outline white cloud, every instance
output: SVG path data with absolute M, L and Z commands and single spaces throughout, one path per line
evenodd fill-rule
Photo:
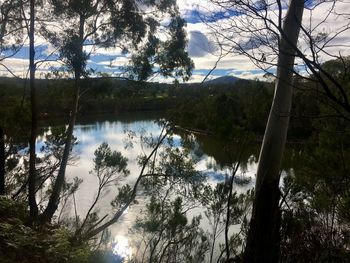
M 16 58 L 9 58 L 2 61 L 2 65 L 0 65 L 0 76 L 13 77 L 13 74 L 17 76 L 17 77 L 24 78 L 28 77 L 29 64 L 29 60 L 28 59 Z M 39 63 L 36 72 L 36 77 L 41 78 L 42 78 L 47 71 L 50 67 L 58 67 L 62 65 L 58 62 L 54 61 L 47 61 L 49 62 Z M 12 73 L 9 72 L 11 71 Z
M 334 9 L 328 17 L 328 15 L 332 7 L 332 2 L 324 2 L 311 11 L 305 9 L 303 19 L 303 26 L 306 28 L 312 28 L 312 33 L 315 37 L 320 31 L 328 35 L 327 39 L 331 39 L 338 32 L 345 31 L 337 35 L 324 49 L 325 52 L 319 52 L 319 61 L 323 62 L 335 58 L 329 55 L 335 56 L 340 54 L 344 56 L 350 55 L 350 37 L 349 30 L 350 6 L 350 2 L 337 2 Z M 243 38 L 241 39 L 232 31 L 232 19 L 237 27 L 249 27 L 250 23 L 243 24 L 245 17 L 241 16 L 239 17 L 232 17 L 229 19 L 222 19 L 217 23 L 222 29 L 220 38 L 220 42 L 233 46 L 233 43 L 227 40 L 231 38 L 235 41 L 240 41 L 244 42 Z M 228 69 L 233 68 L 248 72 L 257 68 L 247 57 L 239 55 L 228 55 L 217 64 L 217 69 Z M 202 56 L 193 56 L 196 69 L 211 69 L 215 64 L 217 57 L 204 52 L 199 52 L 197 49 L 197 53 L 202 53 Z M 210 31 L 205 23 L 188 23 L 188 33 L 192 37 L 192 32 L 199 32 L 207 38 L 212 39 L 210 35 Z M 307 41 L 305 41 L 305 37 L 301 31 L 301 36 L 299 42 L 300 49 L 308 56 L 312 55 Z M 183 9 L 190 13 L 191 2 L 201 5 L 196 1 L 186 1 Z M 250 52 L 256 52 L 255 55 L 259 56 L 268 49 L 262 47 L 261 50 L 253 49 Z M 277 22 L 277 15 L 272 11 L 267 14 L 273 21 Z M 256 77 L 257 74 L 246 73 L 244 78 Z M 193 44 L 190 37 L 189 51 L 193 50 Z M 257 21 L 256 26 L 263 25 L 262 21 Z M 193 9 L 198 10 L 197 5 Z M 213 23 L 209 23 L 209 26 L 213 26 Z M 346 16 L 338 14 L 348 14 Z M 271 59 L 277 57 L 274 55 Z M 260 73 L 259 77 L 263 76 Z M 182 3 L 183 1 L 178 2 Z
M 254 73 L 250 71 L 245 71 L 239 74 L 232 73 L 230 74 L 229 75 L 243 79 L 252 79 L 267 80 L 264 77 L 265 73 L 263 72 L 258 73 Z
M 129 57 L 119 56 L 114 59 L 107 61 L 103 61 L 95 63 L 99 65 L 108 66 L 116 67 L 125 66 L 129 61 Z
M 250 59 L 245 56 L 241 55 L 230 54 L 220 60 L 217 66 L 217 69 L 228 69 L 249 70 L 254 69 L 254 66 Z M 208 55 L 202 57 L 192 58 L 193 59 L 195 64 L 195 68 L 198 70 L 202 69 L 209 70 L 213 69 L 214 66 L 218 59 L 218 57 L 214 55 L 210 54 L 206 54 Z
M 189 41 L 188 46 L 188 51 L 195 64 L 195 68 L 204 72 L 211 70 L 217 61 L 219 50 L 214 41 L 216 41 L 206 23 L 200 22 L 199 15 L 208 15 L 212 12 L 222 11 L 222 8 L 215 5 L 209 0 L 178 0 L 179 9 L 182 15 L 188 20 L 187 29 Z M 349 21 L 350 15 L 350 3 L 337 1 L 335 7 L 334 12 L 327 18 L 326 22 L 321 23 L 331 8 L 332 3 L 326 2 L 318 6 L 312 11 L 305 10 L 303 20 L 304 27 L 316 27 L 314 34 L 318 32 L 322 32 L 327 34 L 331 37 L 345 26 Z M 246 56 L 230 54 L 222 58 L 217 65 L 217 70 L 229 70 L 236 69 L 231 74 L 241 78 L 250 78 L 261 77 L 262 73 L 256 73 L 256 67 Z M 350 37 L 349 30 L 346 30 L 338 35 L 325 50 L 328 53 L 320 53 L 319 61 L 325 61 L 332 58 L 328 54 L 338 55 L 340 52 L 343 56 L 350 55 Z M 123 56 L 120 48 L 115 48 L 91 50 L 88 46 L 85 51 L 94 51 L 95 54 L 108 57 L 97 60 L 91 57 L 91 61 L 102 66 L 108 66 L 111 64 L 116 67 L 125 65 L 128 61 L 128 57 Z M 16 58 L 5 59 L 4 64 L 20 76 L 24 76 L 27 72 L 28 66 L 27 58 Z M 219 23 L 224 29 L 221 41 L 226 37 L 236 37 L 229 27 L 233 24 L 227 23 L 229 19 L 222 19 Z M 300 38 L 300 46 L 306 55 L 310 55 L 308 44 L 305 38 Z M 190 82 L 201 82 L 204 76 L 194 72 Z M 49 45 L 44 52 L 46 55 L 55 50 Z M 267 15 L 276 21 L 277 15 L 270 11 Z M 168 82 L 173 80 L 157 77 L 153 80 Z M 0 67 L 0 75 L 9 75 L 3 67 Z M 44 39 L 38 38 L 36 43 L 47 45 Z M 39 72 L 45 72 L 45 65 L 40 68 Z M 109 56 L 115 58 L 111 61 L 107 60 Z M 288 1 L 284 0 L 282 4 L 286 5 Z M 347 16 L 340 16 L 336 14 L 347 14 Z M 51 63 L 50 65 L 58 66 L 59 64 Z M 241 25 L 237 18 L 235 22 Z M 271 3 L 274 1 L 267 1 Z
M 10 77 L 13 75 L 7 70 L 10 69 L 12 73 L 19 77 L 26 77 L 29 65 L 28 60 L 26 60 L 18 58 L 9 58 L 2 61 L 0 62 L 4 65 L 0 65 L 0 75 L 2 76 L 6 76 Z
M 191 14 L 193 11 L 197 11 L 201 13 L 207 13 L 208 11 L 214 9 L 212 8 L 218 9 L 217 5 L 215 5 L 211 2 L 213 1 L 205 0 L 177 0 L 177 3 L 179 7 L 179 9 L 182 15 L 186 17 L 186 16 Z
M 193 74 L 190 79 L 189 82 L 194 83 L 201 83 L 205 77 L 205 76 L 197 74 Z

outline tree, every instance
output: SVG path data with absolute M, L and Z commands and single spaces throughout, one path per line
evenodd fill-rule
M 158 175 L 162 177 L 165 173 L 160 172 L 159 174 L 155 172 L 155 168 L 154 163 L 156 159 L 159 149 L 163 144 L 168 135 L 167 126 L 165 124 L 162 130 L 158 137 L 153 142 L 153 140 L 147 143 L 152 147 L 152 151 L 148 155 L 144 155 L 140 158 L 139 162 L 140 166 L 140 172 L 138 176 L 136 181 L 132 187 L 128 184 L 124 185 L 118 189 L 118 193 L 114 200 L 112 201 L 112 205 L 115 211 L 113 215 L 107 221 L 105 216 L 101 219 L 96 220 L 94 224 L 86 229 L 81 229 L 74 238 L 79 242 L 91 239 L 100 233 L 104 231 L 110 226 L 118 221 L 128 207 L 134 203 L 136 198 L 138 189 L 142 182 L 148 177 L 157 177 Z
M 186 44 L 186 35 L 183 29 L 185 22 L 178 15 L 175 1 L 125 1 L 95 0 L 80 0 L 65 2 L 52 0 L 53 14 L 61 21 L 66 20 L 63 31 L 59 34 L 51 32 L 47 28 L 43 28 L 53 45 L 59 48 L 60 56 L 74 76 L 75 86 L 75 92 L 67 133 L 66 144 L 61 163 L 49 202 L 41 217 L 44 222 L 50 221 L 58 206 L 60 193 L 64 182 L 65 174 L 75 122 L 78 110 L 78 105 L 80 94 L 80 78 L 88 75 L 87 66 L 87 60 L 90 54 L 83 48 L 87 46 L 100 47 L 118 47 L 126 51 L 128 45 L 138 50 L 138 54 L 132 56 L 132 66 L 127 68 L 127 75 L 132 79 L 144 80 L 157 73 L 167 76 L 177 76 L 186 79 L 190 76 L 193 65 L 184 49 Z M 164 28 L 169 32 L 169 40 L 161 41 L 157 33 L 158 28 L 162 27 L 156 11 L 163 15 L 169 14 L 171 20 L 170 24 Z M 159 70 L 155 73 L 152 67 L 159 65 Z M 78 25 L 75 29 L 72 25 Z
M 315 89 L 317 97 L 324 96 L 331 105 L 336 108 L 338 114 L 347 119 L 350 111 L 347 89 L 322 65 L 322 60 L 334 58 L 344 61 L 342 53 L 335 53 L 331 48 L 337 46 L 337 38 L 350 30 L 346 17 L 349 15 L 341 11 L 347 3 L 340 1 L 320 1 L 316 2 L 290 1 L 288 6 L 284 1 L 221 1 L 213 0 L 211 2 L 215 8 L 219 7 L 220 12 L 204 18 L 218 41 L 222 54 L 234 53 L 246 56 L 259 68 L 265 70 L 268 74 L 274 73 L 274 68 L 277 67 L 275 94 L 266 129 L 259 160 L 257 175 L 255 199 L 250 230 L 244 257 L 247 262 L 274 262 L 278 261 L 279 220 L 278 201 L 280 197 L 279 189 L 280 167 L 288 126 L 293 87 L 292 76 L 294 74 L 319 84 L 320 88 Z M 341 24 L 332 29 L 332 33 L 326 34 L 321 28 L 325 23 L 339 18 L 344 18 Z M 327 11 L 317 23 L 313 21 L 313 13 L 323 8 Z M 301 18 L 306 9 L 310 18 L 307 24 Z M 299 73 L 303 67 L 309 75 Z
M 1 62 L 16 54 L 24 45 L 26 43 L 26 39 L 23 40 L 23 35 L 27 35 L 29 40 L 29 82 L 30 94 L 31 116 L 31 124 L 29 140 L 29 159 L 28 182 L 28 199 L 30 210 L 30 214 L 33 219 L 37 218 L 38 214 L 38 209 L 35 196 L 36 188 L 36 157 L 36 141 L 38 125 L 37 126 L 38 118 L 35 79 L 37 64 L 35 55 L 36 19 L 37 21 L 36 14 L 37 2 L 33 0 L 28 1 L 4 1 L 1 6 L 1 19 L 2 23 L 0 35 L 0 51 L 12 51 L 0 59 L 1 66 L 5 67 L 14 77 L 18 77 L 13 73 L 9 67 Z
M 30 215 L 34 220 L 38 215 L 38 209 L 36 201 L 35 193 L 36 183 L 36 150 L 37 124 L 38 119 L 36 95 L 35 78 L 36 67 L 35 62 L 35 0 L 30 0 L 30 19 L 29 26 L 27 25 L 27 30 L 29 38 L 29 48 L 30 52 L 29 57 L 30 84 L 31 96 L 30 94 L 31 102 L 31 131 L 29 145 L 29 165 L 28 188 L 28 198 L 30 210 Z
M 35 197 L 35 184 L 36 170 L 35 166 L 36 156 L 36 151 L 35 147 L 37 132 L 37 105 L 36 100 L 35 77 L 36 66 L 35 62 L 35 0 L 29 0 L 29 20 L 27 17 L 27 6 L 28 2 L 24 1 L 5 1 L 1 6 L 2 22 L 0 36 L 0 51 L 7 50 L 12 50 L 12 54 L 0 59 L 0 62 L 5 59 L 15 54 L 19 51 L 22 46 L 18 40 L 23 32 L 22 30 L 25 29 L 29 39 L 29 68 L 30 78 L 29 83 L 31 94 L 30 96 L 31 100 L 31 115 L 32 113 L 31 129 L 29 141 L 29 162 L 28 185 L 28 198 L 31 216 L 34 218 L 38 216 L 38 210 Z M 11 37 L 15 39 L 16 43 L 11 47 L 6 39 L 6 37 L 13 41 Z M 4 66 L 12 75 L 16 76 L 11 70 L 3 64 L 0 65 Z
M 214 187 L 207 185 L 204 188 L 202 195 L 203 203 L 203 207 L 205 207 L 205 211 L 204 213 L 208 220 L 210 228 L 207 231 L 208 239 L 210 244 L 209 255 L 209 262 L 221 262 L 220 260 L 224 258 L 224 253 L 226 253 L 226 261 L 232 254 L 238 259 L 244 239 L 244 228 L 246 227 L 247 217 L 250 213 L 251 201 L 251 192 L 249 191 L 244 194 L 230 193 L 231 189 L 231 178 L 235 176 L 230 176 L 226 182 L 219 183 Z M 240 225 L 240 231 L 229 236 L 228 235 L 229 226 L 233 226 L 234 225 Z M 220 243 L 220 239 L 223 233 L 225 234 L 225 240 L 224 244 Z M 215 252 L 219 246 L 219 253 L 215 253 Z
M 293 86 L 292 80 L 295 55 L 295 50 L 291 47 L 297 45 L 302 17 L 304 8 L 304 0 L 296 0 L 291 2 L 284 21 L 283 29 L 284 33 L 280 41 L 276 84 L 274 97 L 262 144 L 256 178 L 255 197 L 245 253 L 244 258 L 245 262 L 278 262 L 279 252 L 279 238 L 280 216 L 279 206 L 280 192 L 279 188 L 280 174 L 280 166 L 286 141 L 291 106 L 292 102 Z
M 112 185 L 117 185 L 123 178 L 127 176 L 130 172 L 127 168 L 127 160 L 120 152 L 112 151 L 107 143 L 102 143 L 94 153 L 94 169 L 90 173 L 94 175 L 98 178 L 98 188 L 97 193 L 81 224 L 77 228 L 75 232 L 75 236 L 77 237 L 81 236 L 84 230 L 93 227 L 96 222 L 96 215 L 93 211 L 99 200 L 107 188 Z
M 320 132 L 313 138 L 309 139 L 302 153 L 299 157 L 302 165 L 295 167 L 294 173 L 289 175 L 285 180 L 283 191 L 287 205 L 283 206 L 284 211 L 282 219 L 281 236 L 281 261 L 286 262 L 300 261 L 307 262 L 347 262 L 350 257 L 350 253 L 347 251 L 350 219 L 349 184 L 349 122 L 340 118 L 327 119 L 318 119 L 314 125 L 321 128 Z
M 241 32 L 248 32 L 249 42 L 244 43 L 240 42 L 232 48 L 255 59 L 257 58 L 245 50 L 253 50 L 252 53 L 265 45 L 269 47 L 273 46 L 273 40 L 267 39 L 270 37 L 278 41 L 278 51 L 277 76 L 274 97 L 271 108 L 260 153 L 259 162 L 256 179 L 255 196 L 252 214 L 244 256 L 244 262 L 278 262 L 279 248 L 279 236 L 280 216 L 279 205 L 280 192 L 279 188 L 280 172 L 280 166 L 286 141 L 292 98 L 293 85 L 292 81 L 294 62 L 299 34 L 304 8 L 304 0 L 291 0 L 282 26 L 282 6 L 280 1 L 277 2 L 278 21 L 277 24 L 271 19 L 268 12 L 273 4 L 270 5 L 264 1 L 253 2 L 247 1 L 238 1 L 226 4 L 220 1 L 212 1 L 226 8 L 236 8 L 237 16 L 241 16 L 248 21 L 253 21 L 254 17 L 259 19 L 257 23 L 253 23 L 249 28 L 247 23 L 241 30 L 240 18 L 236 21 L 229 19 L 235 33 L 244 34 Z M 259 31 L 258 36 L 254 33 L 255 27 L 259 27 L 269 35 L 264 37 Z M 237 40 L 232 40 L 236 44 Z M 264 57 L 263 61 L 267 61 Z

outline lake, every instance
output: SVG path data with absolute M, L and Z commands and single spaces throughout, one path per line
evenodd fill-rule
M 137 163 L 137 157 L 140 153 L 150 151 L 150 149 L 145 149 L 137 139 L 138 135 L 147 133 L 153 136 L 159 136 L 161 129 L 160 123 L 154 122 L 159 118 L 159 114 L 141 114 L 135 113 L 116 116 L 102 116 L 90 117 L 77 122 L 74 129 L 74 135 L 79 142 L 74 149 L 74 154 L 78 158 L 67 169 L 67 180 L 71 181 L 74 177 L 82 178 L 83 182 L 75 195 L 75 209 L 72 201 L 69 202 L 62 212 L 61 217 L 73 217 L 76 209 L 78 213 L 83 219 L 96 194 L 98 183 L 97 178 L 89 173 L 93 166 L 94 152 L 102 142 L 107 142 L 112 150 L 120 151 L 128 160 L 128 168 L 131 174 L 122 182 L 133 185 L 141 169 Z M 192 154 L 197 161 L 195 168 L 205 175 L 208 183 L 214 185 L 225 180 L 230 172 L 229 168 L 232 163 L 232 149 L 228 153 L 225 148 L 229 142 L 219 141 L 211 137 L 198 135 L 193 137 L 195 141 Z M 135 222 L 136 217 L 140 215 L 145 205 L 146 196 L 139 194 L 136 198 L 139 204 L 130 206 L 118 223 L 110 227 L 111 235 L 114 240 L 114 251 L 125 258 L 134 253 L 135 248 L 131 245 L 134 237 L 130 230 Z M 248 146 L 242 157 L 242 164 L 237 174 L 237 178 L 247 179 L 249 182 L 243 186 L 235 185 L 236 192 L 244 192 L 254 186 L 259 150 L 259 143 Z M 111 213 L 110 203 L 117 191 L 117 187 L 112 186 L 104 195 L 97 205 L 100 217 Z M 136 135 L 133 147 L 124 148 L 130 131 L 134 131 Z M 50 134 L 50 125 L 48 125 L 44 134 L 37 139 L 38 147 L 42 146 L 47 134 Z M 181 140 L 185 135 L 174 134 L 173 138 L 175 147 L 181 147 Z M 284 162 L 285 170 L 290 170 L 290 162 Z M 198 208 L 190 213 L 200 213 L 204 211 Z M 202 224 L 206 227 L 205 219 Z

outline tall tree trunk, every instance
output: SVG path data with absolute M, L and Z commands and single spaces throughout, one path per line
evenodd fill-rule
M 5 135 L 3 130 L 1 126 L 0 127 L 0 195 L 5 195 Z
M 71 112 L 70 117 L 68 128 L 66 134 L 66 138 L 65 145 L 60 166 L 55 183 L 54 184 L 52 193 L 49 199 L 48 204 L 41 217 L 42 222 L 46 223 L 51 221 L 52 218 L 58 207 L 61 192 L 65 179 L 66 166 L 67 166 L 70 153 L 72 145 L 73 131 L 76 119 L 79 97 L 80 88 L 79 87 L 78 79 L 75 79 L 75 90 L 74 103 L 73 108 Z
M 280 42 L 276 84 L 274 97 L 263 141 L 259 159 L 255 190 L 255 196 L 250 224 L 244 256 L 244 262 L 251 263 L 269 263 L 278 262 L 279 258 L 279 243 L 280 239 L 279 235 L 280 221 L 281 216 L 279 206 L 280 192 L 279 188 L 280 172 L 280 166 L 285 146 L 292 100 L 292 94 L 293 90 L 292 85 L 293 68 L 295 57 L 295 52 L 292 46 L 296 46 L 300 30 L 304 5 L 304 0 L 291 0 L 289 8 L 287 12 L 283 26 L 283 33 Z
M 61 191 L 65 180 L 65 174 L 71 149 L 72 147 L 73 131 L 76 119 L 78 108 L 80 89 L 80 80 L 82 71 L 83 57 L 83 46 L 84 26 L 85 20 L 81 15 L 80 19 L 79 36 L 79 53 L 78 57 L 81 59 L 80 63 L 74 64 L 78 67 L 75 70 L 75 83 L 74 81 L 75 91 L 73 105 L 71 112 L 70 117 L 68 128 L 66 134 L 66 138 L 65 145 L 60 166 L 56 180 L 54 184 L 52 193 L 47 206 L 41 217 L 43 223 L 50 222 L 59 205 Z
M 30 78 L 31 102 L 31 131 L 29 145 L 29 166 L 28 189 L 28 196 L 30 211 L 30 215 L 34 220 L 38 215 L 38 209 L 35 196 L 36 174 L 36 146 L 37 124 L 37 105 L 36 98 L 35 75 L 36 68 L 35 63 L 34 34 L 35 12 L 35 0 L 30 0 L 30 23 L 29 30 L 30 52 L 29 56 Z

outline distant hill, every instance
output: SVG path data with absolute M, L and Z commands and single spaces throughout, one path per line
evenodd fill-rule
M 221 76 L 223 77 L 219 77 L 205 82 L 207 84 L 231 84 L 236 82 L 242 79 L 232 76 Z

